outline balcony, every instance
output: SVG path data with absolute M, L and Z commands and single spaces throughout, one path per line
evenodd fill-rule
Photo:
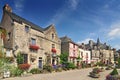
M 35 45 L 30 45 L 29 48 L 33 50 L 38 50 L 39 48 L 39 46 Z

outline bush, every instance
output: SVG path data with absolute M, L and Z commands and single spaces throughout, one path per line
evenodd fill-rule
M 62 72 L 62 68 L 58 68 L 57 67 L 56 72 Z
M 110 75 L 118 75 L 118 72 L 116 68 L 114 68 L 112 72 L 111 71 Z
M 52 66 L 50 65 L 44 65 L 43 68 L 43 70 L 47 70 L 48 72 L 52 72 L 53 70 Z
M 10 71 L 11 72 L 11 76 L 21 76 L 21 75 L 23 72 L 23 70 L 22 70 L 17 67 L 13 67 Z
M 41 70 L 37 68 L 34 68 L 30 70 L 30 73 L 35 74 L 37 74 L 41 73 Z
M 75 69 L 77 67 L 73 64 L 75 63 L 68 62 L 66 66 L 67 69 Z
M 30 68 L 30 64 L 20 64 L 18 65 L 19 69 L 24 70 L 24 71 L 29 69 Z

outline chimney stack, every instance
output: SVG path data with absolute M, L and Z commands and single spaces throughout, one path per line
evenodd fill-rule
M 13 12 L 12 11 L 11 7 L 7 4 L 5 4 L 3 8 L 3 11 Z

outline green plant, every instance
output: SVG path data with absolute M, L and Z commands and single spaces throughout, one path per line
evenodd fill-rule
M 101 62 L 97 62 L 96 65 L 100 66 L 104 66 L 105 64 L 104 63 L 100 61 Z
M 52 72 L 53 71 L 53 67 L 50 65 L 44 65 L 43 68 L 43 70 L 47 70 L 48 72 Z
M 15 61 L 14 60 L 14 58 L 12 57 L 5 57 L 6 61 L 11 62 Z
M 57 67 L 56 72 L 62 72 L 62 68 L 58 68 Z
M 116 68 L 114 68 L 112 72 L 111 71 L 110 75 L 118 75 L 118 72 Z
M 68 62 L 66 68 L 69 69 L 75 69 L 77 67 L 73 64 L 75 63 Z
M 117 68 L 120 68 L 120 58 L 118 58 L 118 59 L 117 62 L 118 60 Z
M 17 67 L 13 67 L 10 69 L 11 75 L 12 76 L 21 76 L 21 75 L 23 72 L 23 70 L 22 70 Z
M 38 74 L 42 72 L 41 71 L 39 68 L 34 68 L 30 70 L 30 73 L 34 74 Z
M 23 57 L 20 52 L 17 54 L 17 63 L 18 65 L 23 63 L 24 58 Z
M 60 58 L 60 63 L 62 64 L 66 64 L 64 63 L 68 62 L 68 55 L 69 57 L 68 53 L 61 53 Z

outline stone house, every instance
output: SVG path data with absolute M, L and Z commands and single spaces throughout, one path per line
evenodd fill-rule
M 114 52 L 111 48 L 110 46 L 105 43 L 104 44 L 100 42 L 99 38 L 98 37 L 96 44 L 94 41 L 90 40 L 88 44 L 85 45 L 87 49 L 91 51 L 91 55 L 92 61 L 97 62 L 101 61 L 105 63 L 105 64 L 114 63 Z
M 7 32 L 7 36 L 4 42 L 4 46 L 6 49 L 6 54 L 10 54 L 15 58 L 19 52 L 21 53 L 24 58 L 24 59 L 23 63 L 27 63 L 31 65 L 31 68 L 42 68 L 44 64 L 53 64 L 55 65 L 59 63 L 59 60 L 58 55 L 62 54 L 61 53 L 61 41 L 58 36 L 54 25 L 53 24 L 47 27 L 48 28 L 43 28 L 21 17 L 12 12 L 12 11 L 11 7 L 7 4 L 3 7 L 3 14 L 1 22 L 1 27 L 5 28 Z M 14 64 L 16 64 L 16 61 L 15 62 L 14 60 Z
M 69 37 L 65 36 L 60 38 L 61 40 L 61 53 L 68 53 L 69 54 L 68 61 L 74 63 L 76 66 L 77 64 L 78 50 L 78 46 L 79 48 L 78 44 L 77 44 L 70 39 Z

